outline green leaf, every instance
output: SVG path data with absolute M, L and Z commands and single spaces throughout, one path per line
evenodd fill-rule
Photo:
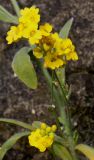
M 69 32 L 71 28 L 73 22 L 73 18 L 72 18 L 68 20 L 60 31 L 59 36 L 62 38 L 67 38 L 69 34 Z
M 53 146 L 53 150 L 56 155 L 57 156 L 63 160 L 72 160 L 71 154 L 69 152 L 65 147 L 57 143 L 54 143 Z
M 3 122 L 12 124 L 20 126 L 27 129 L 32 130 L 32 126 L 28 124 L 17 120 L 5 118 L 0 118 L 0 122 Z
M 16 0 L 10 0 L 13 6 L 16 13 L 19 18 L 20 15 L 20 9 L 18 4 Z
M 5 142 L 0 149 L 0 160 L 2 160 L 4 157 L 7 151 L 10 150 L 17 141 L 24 136 L 26 136 L 30 134 L 30 132 L 21 132 L 23 133 L 18 133 L 14 135 Z
M 40 128 L 41 124 L 41 122 L 39 121 L 34 121 L 32 124 L 32 130 L 34 130 L 38 128 Z
M 76 129 L 73 133 L 73 137 L 75 144 L 76 145 L 78 141 L 79 136 L 77 131 Z
M 15 16 L 14 16 L 10 13 L 3 7 L 0 5 L 0 20 L 4 22 L 11 23 L 18 24 L 18 18 Z
M 30 59 L 30 57 L 27 53 L 32 49 L 28 47 L 24 47 L 22 48 L 18 51 L 14 57 L 12 64 L 12 67 L 14 71 L 20 80 L 26 84 L 29 88 L 36 89 L 37 87 L 37 78 L 36 73 L 34 69 L 33 65 Z
M 64 67 L 57 69 L 56 72 L 57 75 L 62 85 L 62 87 L 65 83 L 65 67 Z
M 57 143 L 66 147 L 68 147 L 69 143 L 68 145 L 68 141 L 67 138 L 63 137 L 65 136 L 61 137 L 55 134 L 55 140 L 53 140 Z
M 87 145 L 82 144 L 78 144 L 75 148 L 75 149 L 80 151 L 81 152 L 90 160 L 94 160 L 94 148 L 91 147 Z
M 59 122 L 62 124 L 63 122 L 62 117 L 58 117 Z

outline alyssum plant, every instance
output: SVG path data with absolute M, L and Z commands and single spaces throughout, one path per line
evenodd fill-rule
M 72 126 L 71 121 L 69 110 L 69 90 L 66 84 L 65 73 L 65 68 L 68 61 L 73 60 L 73 61 L 78 60 L 78 56 L 75 50 L 75 47 L 72 42 L 68 37 L 69 31 L 71 27 L 73 19 L 70 19 L 64 26 L 61 30 L 59 34 L 52 32 L 53 28 L 51 24 L 47 23 L 40 25 L 40 18 L 39 9 L 34 6 L 29 8 L 25 8 L 20 10 L 18 5 L 15 0 L 10 0 L 16 12 L 17 16 L 14 16 L 1 6 L 0 7 L 0 20 L 5 22 L 15 24 L 10 29 L 7 34 L 6 39 L 9 45 L 23 38 L 28 40 L 29 45 L 22 48 L 18 51 L 14 57 L 12 64 L 12 69 L 13 67 L 14 72 L 19 78 L 21 80 L 30 88 L 35 89 L 37 88 L 37 77 L 32 62 L 32 55 L 35 57 L 38 65 L 41 69 L 48 83 L 49 88 L 51 92 L 52 102 L 52 111 L 56 119 L 56 125 L 50 126 L 44 123 L 37 121 L 33 122 L 33 124 L 29 124 L 12 119 L 0 118 L 0 122 L 6 122 L 12 124 L 18 125 L 25 128 L 26 130 L 25 132 L 17 133 L 10 138 L 1 146 L 0 151 L 0 160 L 2 160 L 8 150 L 15 144 L 17 140 L 24 136 L 28 136 L 28 139 L 30 146 L 33 146 L 39 149 L 40 152 L 44 152 L 47 148 L 53 155 L 55 154 L 60 158 L 64 160 L 78 160 L 76 151 L 78 150 L 84 154 L 89 160 L 94 160 L 94 149 L 84 144 L 78 144 L 78 137 Z M 58 131 L 56 134 L 56 129 Z

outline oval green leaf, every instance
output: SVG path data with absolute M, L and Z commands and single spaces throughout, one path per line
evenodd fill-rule
M 69 34 L 69 32 L 71 28 L 73 22 L 73 18 L 72 18 L 68 20 L 60 31 L 59 36 L 62 38 L 67 38 Z
M 12 67 L 15 73 L 21 81 L 25 83 L 29 88 L 36 89 L 37 87 L 37 78 L 36 73 L 34 69 L 33 65 L 30 59 L 30 57 L 27 53 L 29 52 L 31 48 L 27 47 L 24 47 L 22 48 L 18 51 L 14 57 L 12 64 Z
M 28 131 L 24 132 L 18 133 L 14 135 L 5 142 L 0 149 L 0 160 L 2 160 L 4 157 L 7 151 L 10 150 L 17 141 L 24 136 L 28 136 L 30 133 L 31 132 L 26 132 Z
M 63 160 L 72 160 L 71 154 L 69 152 L 65 147 L 57 143 L 54 143 L 53 146 L 53 150 L 56 156 L 57 156 Z
M 80 151 L 81 152 L 90 160 L 94 160 L 94 148 L 91 147 L 87 145 L 83 144 L 78 144 L 75 148 L 75 149 Z

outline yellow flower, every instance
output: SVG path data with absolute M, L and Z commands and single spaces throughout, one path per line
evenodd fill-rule
M 77 52 L 74 51 L 72 54 L 72 60 L 78 60 L 78 57 Z
M 76 52 L 74 51 L 75 52 L 71 52 L 66 55 L 66 59 L 69 60 L 74 60 L 74 61 L 78 60 L 78 56 Z
M 41 129 L 44 129 L 44 131 L 47 127 L 48 126 L 44 123 L 41 123 Z
M 17 33 L 17 27 L 15 26 L 13 26 L 9 29 L 11 30 L 7 32 L 7 36 L 6 39 L 8 42 L 8 44 L 10 44 L 18 39 L 17 36 L 16 31 Z
M 8 31 L 6 39 L 8 42 L 8 44 L 12 44 L 10 43 L 17 41 L 18 39 L 23 37 L 24 38 L 28 38 L 30 42 L 30 44 L 33 44 L 38 43 L 38 42 L 41 37 L 41 33 L 38 29 L 38 24 L 40 20 L 39 9 L 34 6 L 30 8 L 25 7 L 27 8 L 21 10 L 20 13 L 21 16 L 19 18 L 19 22 L 18 26 L 12 26 L 10 29 L 10 31 Z
M 48 23 L 44 23 L 46 24 L 40 26 L 40 28 L 39 28 L 43 36 L 48 36 L 52 30 L 52 25 Z
M 63 40 L 63 44 L 62 42 L 63 46 L 61 46 L 65 49 L 72 46 L 72 41 L 68 38 L 64 39 Z
M 47 45 L 45 42 L 43 45 L 43 49 L 46 51 L 48 51 L 49 50 L 51 46 Z
M 52 53 L 48 52 L 46 56 L 44 58 L 44 67 L 53 69 L 53 70 L 62 66 L 65 64 L 65 60 L 64 62 L 62 58 L 58 56 L 58 53 L 54 52 L 56 53 Z
M 46 129 L 46 133 L 52 132 L 51 131 L 51 127 L 47 127 Z
M 23 9 L 20 11 L 21 17 L 19 18 L 19 22 L 21 23 L 28 24 L 26 25 L 30 24 L 30 22 L 34 24 L 34 23 L 37 24 L 38 24 L 40 20 L 39 9 L 34 6 L 33 6 L 29 8 L 27 8 L 27 7 Z
M 39 59 L 43 57 L 43 51 L 39 48 L 41 47 L 38 47 L 34 49 L 33 54 L 35 57 Z
M 75 50 L 75 49 L 74 45 L 73 45 L 71 40 L 69 38 L 63 39 L 60 38 L 58 33 L 50 33 L 50 35 L 42 37 L 39 41 L 39 42 L 36 49 L 34 50 L 34 54 L 36 57 L 37 58 L 43 58 L 44 60 L 44 67 L 52 69 L 55 69 L 65 65 L 67 61 L 72 60 L 78 60 L 78 56 Z
M 23 34 L 23 38 L 28 38 L 26 39 L 30 38 L 30 37 L 32 33 L 33 31 L 33 33 L 37 31 L 38 25 L 34 24 L 31 24 L 27 26 L 25 24 L 23 30 L 22 29 Z
M 54 43 L 57 42 L 61 42 L 62 39 L 60 38 L 58 33 L 56 32 L 52 34 L 51 35 L 52 40 L 53 38 Z
M 39 152 L 44 152 L 47 148 L 51 147 L 52 144 L 54 140 L 54 132 L 50 130 L 49 131 L 48 133 L 47 131 L 49 127 L 50 129 L 52 128 L 48 126 L 44 123 L 42 123 L 40 128 L 36 129 L 36 130 L 31 132 L 31 133 L 28 137 L 30 146 L 33 146 L 39 149 L 41 151 Z
M 10 44 L 17 41 L 18 39 L 22 37 L 22 30 L 23 26 L 21 25 L 16 26 L 18 27 L 14 26 L 13 26 L 9 29 L 11 30 L 7 32 L 7 36 L 6 39 L 8 42 L 8 44 Z
M 59 33 L 50 33 L 49 36 L 43 37 L 42 38 L 40 42 L 43 46 L 45 51 L 48 51 L 50 48 L 50 50 L 57 47 L 55 47 L 55 44 L 60 43 L 61 39 L 58 34 Z
M 29 43 L 33 45 L 34 44 L 38 44 L 40 39 L 41 39 L 42 36 L 40 31 L 38 30 L 32 30 L 30 34 L 29 41 Z
M 60 38 L 58 33 L 57 32 L 53 33 L 51 33 L 52 29 L 53 28 L 51 24 L 47 23 L 44 24 L 39 26 L 38 24 L 40 20 L 39 9 L 34 6 L 28 8 L 27 7 L 21 10 L 20 13 L 19 22 L 18 26 L 12 26 L 10 29 L 10 31 L 8 31 L 6 39 L 8 42 L 8 44 L 12 44 L 10 43 L 15 42 L 20 38 L 24 38 L 28 39 L 29 43 L 32 45 L 36 45 L 36 47 L 33 51 L 34 56 L 37 58 L 43 58 L 44 62 L 44 66 L 51 69 L 55 69 L 60 67 L 64 65 L 70 60 L 78 60 L 78 56 L 75 50 L 75 47 L 72 42 L 69 38 L 64 39 Z
M 75 46 L 73 45 L 71 40 L 68 38 L 66 39 L 64 39 L 61 44 L 61 49 L 63 53 L 63 55 L 67 56 L 66 57 L 66 60 L 78 60 L 78 56 L 75 50 Z
M 57 127 L 56 125 L 52 125 L 51 129 L 54 133 L 56 131 Z
M 46 51 L 50 49 L 54 48 L 54 45 L 58 38 L 58 34 L 56 33 L 52 34 L 54 33 L 51 33 L 47 36 L 42 36 L 42 39 L 40 40 L 40 44 L 43 45 L 44 50 Z

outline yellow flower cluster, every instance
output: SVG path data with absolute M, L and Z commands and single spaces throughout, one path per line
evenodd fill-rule
M 21 38 L 25 38 L 28 39 L 29 43 L 36 46 L 33 52 L 35 57 L 39 59 L 42 58 L 43 58 L 44 62 L 44 66 L 47 68 L 55 69 L 60 67 L 64 65 L 70 60 L 78 60 L 78 58 L 77 54 L 75 50 L 75 46 L 73 45 L 71 40 L 68 38 L 64 39 L 60 38 L 58 33 L 52 33 L 52 28 L 54 27 L 48 23 L 43 24 L 45 25 L 39 25 L 40 20 L 39 9 L 34 6 L 30 7 L 32 8 L 26 8 L 21 10 L 20 13 L 19 22 L 18 26 L 12 26 L 10 29 L 7 34 L 7 38 L 8 44 L 10 44 L 16 41 Z
M 40 40 L 42 36 L 41 37 L 41 33 L 38 29 L 38 24 L 40 21 L 39 9 L 34 6 L 30 7 L 32 8 L 27 8 L 27 7 L 23 9 L 20 11 L 19 24 L 16 26 L 12 26 L 10 29 L 10 31 L 8 31 L 6 39 L 8 42 L 8 44 L 10 44 L 16 41 L 21 38 L 27 38 L 31 44 L 34 44 L 39 42 L 39 38 Z
M 78 60 L 78 58 L 77 54 L 75 50 L 75 46 L 73 45 L 71 40 L 69 38 L 65 39 L 60 38 L 58 34 L 59 33 L 49 33 L 49 35 L 47 36 L 43 36 L 41 40 L 40 41 L 40 42 L 34 50 L 34 55 L 38 58 L 43 58 L 44 60 L 44 66 L 48 68 L 55 69 L 60 67 L 66 64 L 67 61 L 72 60 Z M 45 29 L 45 24 L 44 26 L 44 31 Z
M 52 144 L 54 140 L 54 132 L 55 132 L 57 127 L 55 126 L 57 125 L 52 125 L 52 127 L 47 126 L 45 123 L 42 123 L 40 128 L 36 129 L 36 130 L 31 132 L 31 133 L 28 137 L 30 146 L 33 146 L 39 149 L 41 151 L 39 152 L 44 152 L 47 148 L 51 147 Z

